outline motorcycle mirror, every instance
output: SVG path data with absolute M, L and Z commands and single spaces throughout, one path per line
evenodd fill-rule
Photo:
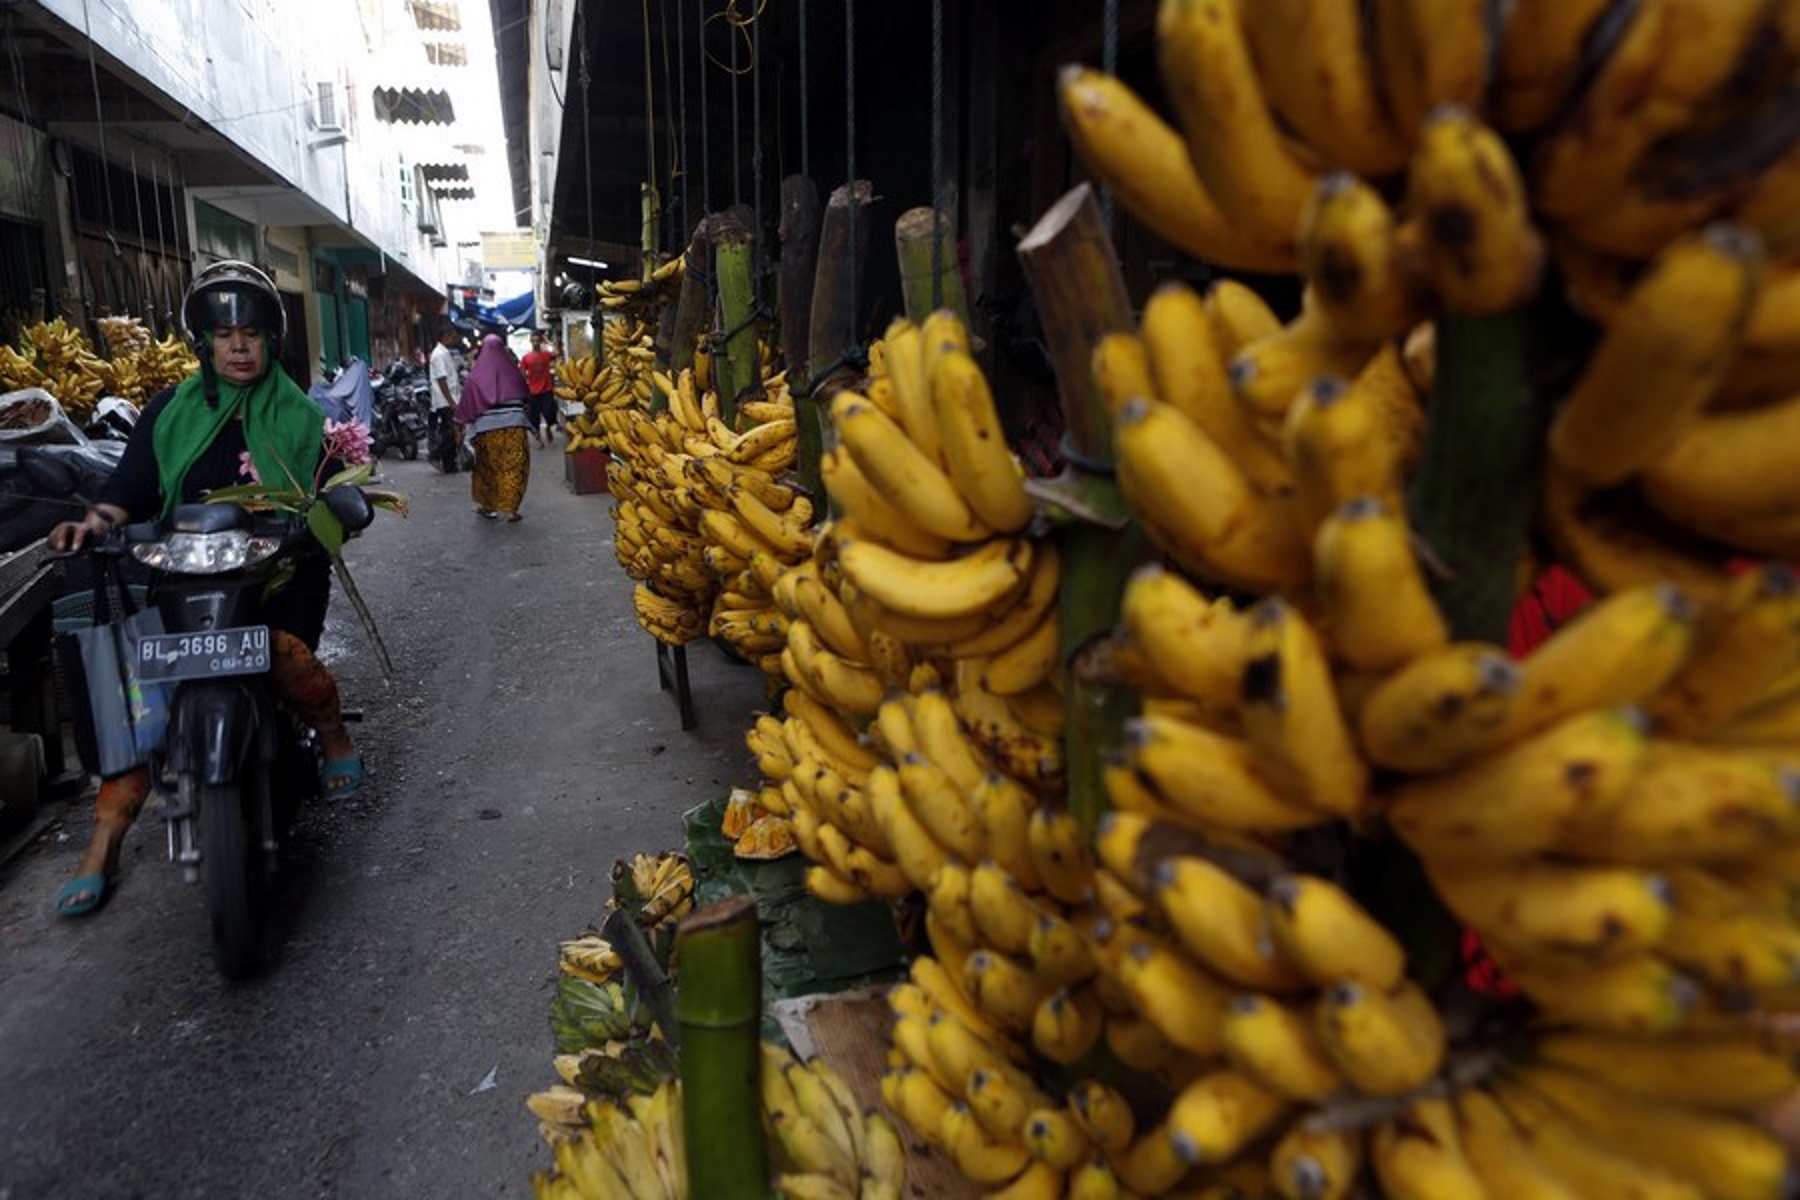
M 83 479 L 80 471 L 64 457 L 44 453 L 33 447 L 21 447 L 18 452 L 18 465 L 32 487 L 43 496 L 56 498 L 77 496 Z
M 322 498 L 327 508 L 341 523 L 347 532 L 358 532 L 368 527 L 374 519 L 374 509 L 361 489 L 351 484 L 340 484 L 325 491 Z

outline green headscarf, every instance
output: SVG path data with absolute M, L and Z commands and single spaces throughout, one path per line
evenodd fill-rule
M 164 517 L 179 501 L 187 472 L 230 420 L 242 412 L 246 444 L 259 478 L 272 488 L 294 484 L 310 491 L 322 450 L 324 412 L 287 375 L 279 364 L 272 363 L 262 376 L 249 386 L 237 386 L 221 378 L 217 380 L 218 405 L 206 404 L 202 374 L 197 372 L 183 380 L 153 426 L 153 447 L 158 467 Z

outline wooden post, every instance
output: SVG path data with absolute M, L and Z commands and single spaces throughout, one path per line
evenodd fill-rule
M 945 308 L 956 313 L 965 328 L 970 328 L 970 317 L 963 288 L 953 217 L 929 207 L 917 207 L 904 212 L 896 222 L 895 235 L 904 307 L 907 316 L 918 324 L 934 309 Z M 937 243 L 937 271 L 933 272 L 933 230 Z M 934 294 L 933 278 L 939 281 Z
M 819 241 L 819 209 L 816 185 L 806 176 L 790 175 L 781 182 L 781 215 L 778 228 L 780 243 L 780 270 L 778 304 L 783 357 L 792 392 L 803 391 L 808 379 L 810 320 Z
M 675 306 L 675 315 L 668 353 L 671 376 L 693 366 L 698 339 L 705 332 L 711 308 L 711 288 L 713 273 L 713 261 L 709 218 L 701 218 L 684 253 L 685 260 L 681 287 Z
M 768 1169 L 762 1124 L 760 1091 L 762 994 L 758 913 L 754 898 L 738 894 L 684 917 L 677 929 L 676 955 L 681 966 L 676 1008 L 681 1029 L 680 1067 L 689 1195 L 724 1200 L 764 1200 L 769 1194 Z
M 754 266 L 754 231 L 733 211 L 714 217 L 713 234 L 714 260 L 725 341 L 715 352 L 715 369 L 722 421 L 735 428 L 737 404 L 743 393 L 759 383 Z
M 858 373 L 849 359 L 861 351 L 858 285 L 861 279 L 869 240 L 870 219 L 866 210 L 873 200 L 873 186 L 864 179 L 833 190 L 820 222 L 807 339 L 808 350 L 803 402 L 796 403 L 798 449 L 797 470 L 803 483 L 816 498 L 824 495 L 819 470 L 831 394 Z
M 1102 334 L 1133 329 L 1133 314 L 1104 222 L 1089 185 L 1081 184 L 1057 201 L 1018 245 L 1019 258 L 1036 302 L 1057 380 L 1070 466 L 1063 479 L 1069 491 L 1097 501 L 1080 505 L 1082 511 L 1123 511 L 1110 473 L 1113 456 L 1109 416 L 1091 368 L 1091 349 Z M 1138 528 L 1077 519 L 1064 529 L 1064 570 L 1059 601 L 1063 662 L 1072 666 L 1065 687 L 1065 751 L 1069 807 L 1088 831 L 1108 807 L 1102 773 L 1106 757 L 1121 746 L 1123 722 L 1135 711 L 1132 691 L 1081 669 L 1082 656 L 1118 624 L 1123 586 L 1144 553 Z

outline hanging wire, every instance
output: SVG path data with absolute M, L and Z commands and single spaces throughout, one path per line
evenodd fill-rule
M 731 127 L 732 197 L 734 206 L 741 203 L 741 159 L 740 141 L 738 40 L 734 6 L 728 5 L 726 12 L 732 22 L 731 57 L 730 63 L 731 83 Z
M 651 26 L 648 8 L 649 0 L 642 0 L 645 89 L 646 149 L 647 158 L 646 179 L 650 188 L 656 188 L 658 180 L 656 165 L 654 102 L 654 74 L 652 68 L 651 41 Z
M 750 76 L 752 92 L 753 148 L 751 157 L 753 206 L 756 233 L 753 242 L 753 251 L 759 266 L 763 250 L 761 233 L 763 214 L 763 154 L 761 104 L 761 55 L 760 20 L 751 24 L 752 60 Z M 760 270 L 756 274 L 760 278 Z
M 682 228 L 676 232 L 684 240 L 695 223 L 691 214 L 690 180 L 691 176 L 689 153 L 687 105 L 685 16 L 683 7 L 677 3 L 675 7 L 677 26 L 677 46 L 676 65 L 678 77 L 678 104 L 681 219 Z
M 846 86 L 846 155 L 849 192 L 848 232 L 853 261 L 857 244 L 857 195 L 855 161 L 855 136 L 856 132 L 855 109 L 855 0 L 845 0 Z M 859 271 L 853 268 L 850 273 L 850 310 L 852 315 L 853 345 L 845 348 L 845 358 L 854 359 L 860 354 L 860 339 L 857 335 L 859 322 Z
M 934 310 L 942 305 L 940 207 L 943 184 L 943 53 L 944 36 L 942 0 L 932 0 L 931 11 L 932 33 L 931 64 L 931 126 L 930 135 L 932 220 L 930 265 L 932 306 Z
M 679 227 L 686 219 L 685 209 L 681 204 L 675 181 L 685 169 L 685 159 L 680 157 L 676 130 L 673 125 L 676 109 L 673 96 L 674 76 L 670 65 L 668 19 L 668 6 L 659 4 L 660 36 L 662 59 L 664 102 L 664 120 L 669 142 L 668 151 L 670 160 L 667 182 L 667 205 L 676 209 L 680 220 L 663 221 L 662 244 L 665 251 L 670 249 Z
M 579 44 L 578 71 L 582 97 L 582 121 L 586 232 L 586 245 L 583 257 L 588 261 L 588 282 L 590 306 L 597 303 L 595 275 L 595 251 L 593 231 L 593 193 L 591 155 L 590 79 L 587 36 L 585 26 L 585 4 L 577 7 L 577 36 Z M 600 343 L 596 332 L 595 343 Z
M 90 71 L 90 81 L 94 99 L 100 160 L 102 188 L 105 197 L 109 240 L 112 236 L 112 227 L 115 223 L 109 161 L 106 148 L 106 127 L 98 81 L 97 66 L 87 0 L 83 0 L 83 16 Z
M 1102 67 L 1107 75 L 1117 75 L 1119 13 L 1117 0 L 1105 0 L 1103 12 L 1103 30 Z M 1111 188 L 1103 185 L 1100 194 L 1100 204 L 1103 223 L 1109 235 L 1114 234 L 1114 219 L 1113 194 Z
M 712 210 L 712 194 L 710 186 L 710 161 L 708 129 L 709 121 L 708 116 L 705 32 L 709 21 L 705 11 L 705 0 L 696 0 L 699 17 L 699 37 L 701 57 L 699 74 L 700 90 L 700 119 L 702 166 L 702 192 L 703 206 L 709 214 Z
M 808 95 L 810 84 L 810 77 L 808 53 L 808 7 L 807 0 L 800 0 L 799 62 L 800 70 L 800 174 L 810 179 L 810 143 Z

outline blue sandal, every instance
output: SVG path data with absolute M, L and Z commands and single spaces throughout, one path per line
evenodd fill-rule
M 360 755 L 353 755 L 348 757 L 323 761 L 320 770 L 320 789 L 323 798 L 334 800 L 347 799 L 357 791 L 364 779 L 364 766 Z
M 90 914 L 102 906 L 111 895 L 112 887 L 105 873 L 91 873 L 74 877 L 65 883 L 57 892 L 54 903 L 57 917 L 72 918 Z

